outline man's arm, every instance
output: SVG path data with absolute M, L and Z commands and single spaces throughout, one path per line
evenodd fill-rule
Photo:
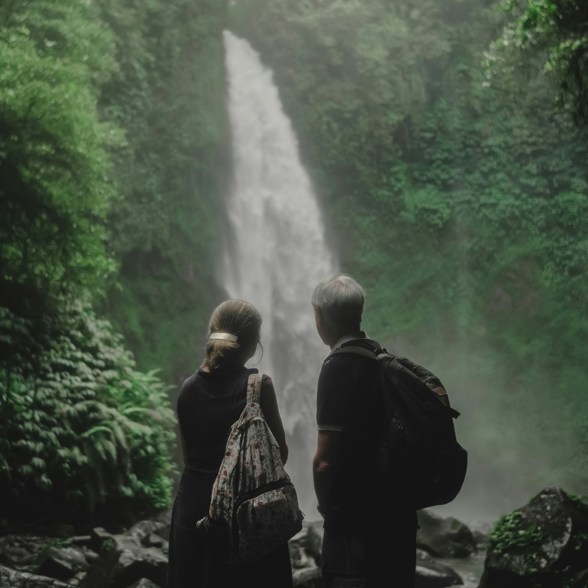
M 318 432 L 317 447 L 315 455 L 313 459 L 313 476 L 314 488 L 318 503 L 318 509 L 323 515 L 329 509 L 328 498 L 332 486 L 337 465 L 337 461 L 341 439 L 341 431 L 322 430 Z

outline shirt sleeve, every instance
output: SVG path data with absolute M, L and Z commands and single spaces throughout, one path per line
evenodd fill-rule
M 346 417 L 349 411 L 349 403 L 351 402 L 354 383 L 353 371 L 349 362 L 343 361 L 338 358 L 327 358 L 323 365 L 319 376 L 317 390 L 317 427 L 319 431 L 345 431 L 347 427 L 346 422 Z

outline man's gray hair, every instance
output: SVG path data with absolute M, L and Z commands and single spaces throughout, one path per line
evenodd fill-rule
M 366 294 L 363 288 L 350 276 L 343 274 L 339 274 L 321 281 L 315 288 L 312 297 L 312 305 L 320 310 L 325 318 L 339 327 L 357 331 L 360 326 Z

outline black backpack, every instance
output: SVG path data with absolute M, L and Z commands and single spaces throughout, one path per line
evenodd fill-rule
M 406 358 L 393 355 L 371 340 L 353 340 L 334 350 L 332 354 L 351 353 L 361 355 L 377 361 L 380 368 L 380 379 L 387 424 L 378 447 L 377 470 L 384 480 L 399 496 L 411 501 L 416 509 L 446 504 L 455 499 L 462 487 L 466 475 L 468 452 L 457 442 L 453 420 L 461 414 L 450 406 L 447 394 L 441 382 L 432 372 Z

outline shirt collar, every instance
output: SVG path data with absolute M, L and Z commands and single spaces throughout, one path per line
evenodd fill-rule
M 332 351 L 340 347 L 344 344 L 350 341 L 360 339 L 365 339 L 369 338 L 364 331 L 359 331 L 347 334 L 340 338 L 331 348 Z

